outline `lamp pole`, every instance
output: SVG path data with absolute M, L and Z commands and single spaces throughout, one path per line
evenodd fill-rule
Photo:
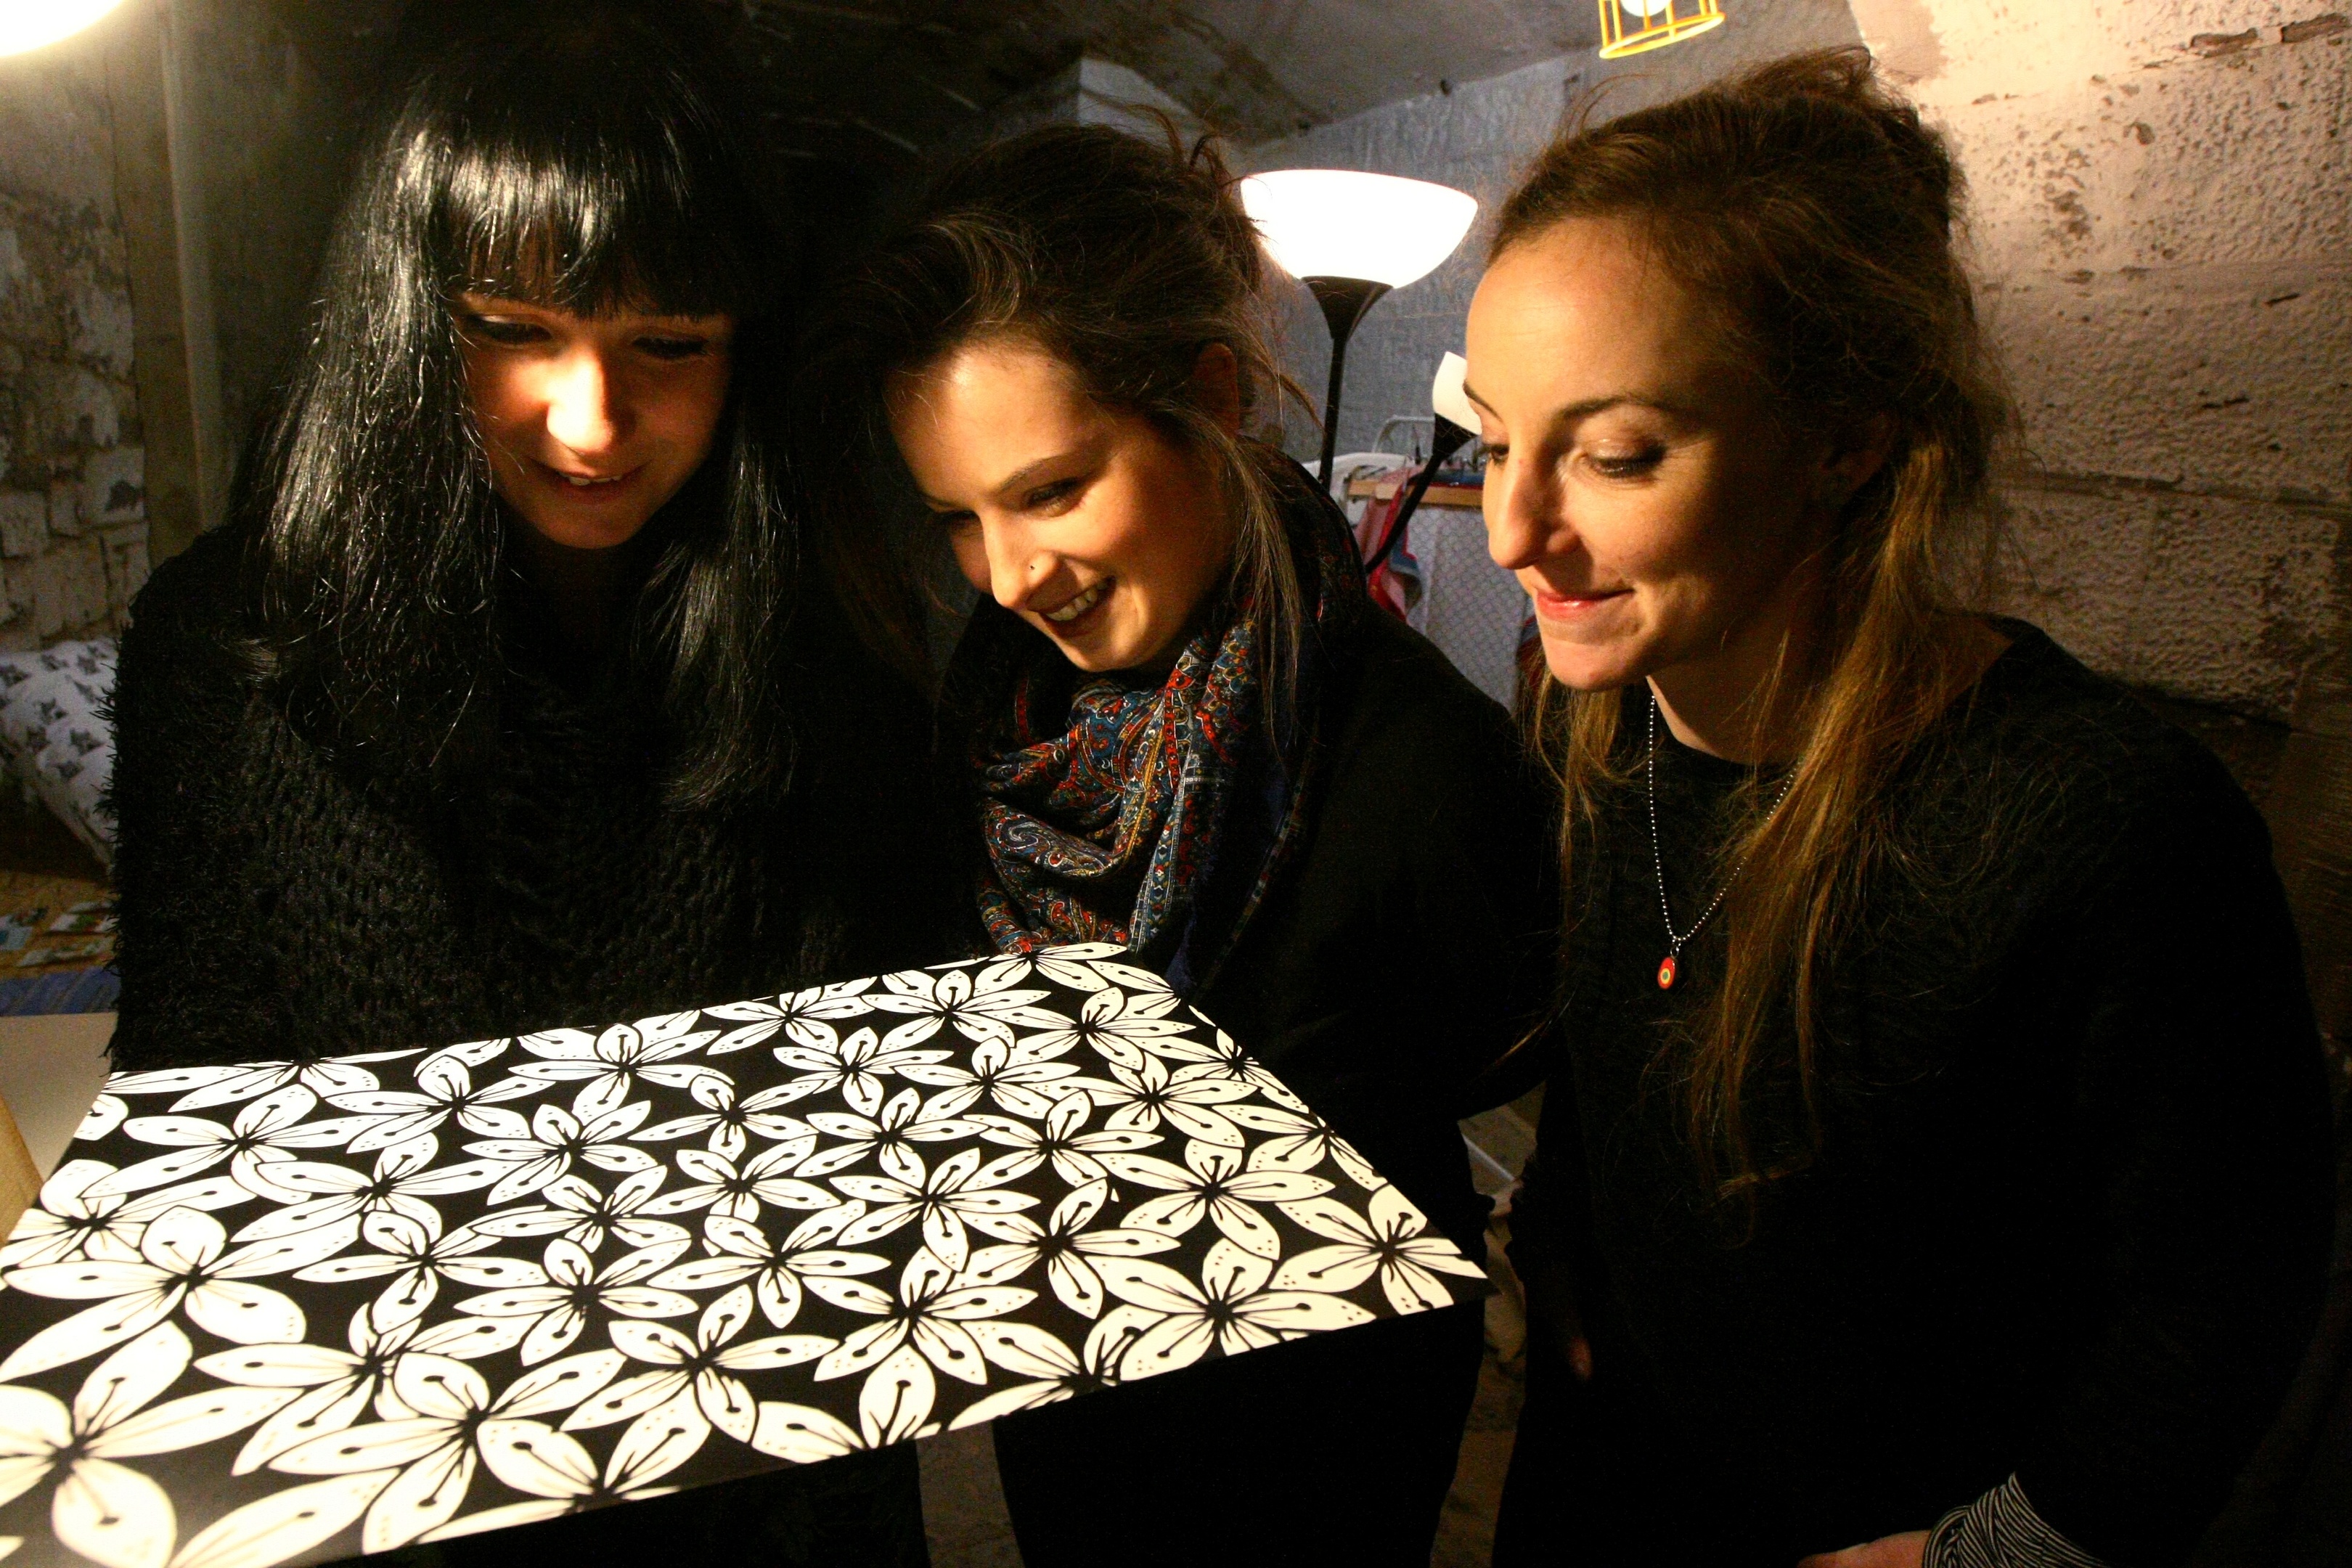
M 1321 483 L 1328 489 L 1335 455 L 1338 417 L 1341 401 L 1346 348 L 1353 331 L 1370 308 L 1391 289 L 1388 283 L 1344 277 L 1317 276 L 1303 279 L 1320 305 L 1331 340 L 1331 348 L 1318 475 Z
M 1368 577 L 1383 563 L 1403 537 L 1412 515 L 1422 502 L 1441 466 L 1471 440 L 1474 433 L 1441 414 L 1434 416 L 1431 451 L 1383 538 L 1364 566 Z

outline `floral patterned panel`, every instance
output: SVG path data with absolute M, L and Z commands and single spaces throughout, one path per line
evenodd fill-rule
M 1280 1082 L 1148 973 L 1097 945 L 901 973 L 620 1025 L 373 1056 L 117 1075 L 0 1256 L 0 1547 L 15 1563 L 100 1563 L 111 1568 L 241 1568 L 333 1559 L 530 1521 L 901 1441 L 1192 1364 L 1483 1294 L 1483 1273 Z

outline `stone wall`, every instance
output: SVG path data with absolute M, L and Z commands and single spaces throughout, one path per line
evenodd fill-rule
M 1700 39 L 1609 67 L 1584 52 L 1250 148 L 1253 167 L 1343 166 L 1430 178 L 1473 191 L 1490 209 L 1576 95 L 1607 79 L 1606 113 L 1659 100 L 1759 58 L 1861 37 L 1951 142 L 1970 185 L 1969 255 L 1988 321 L 2012 377 L 2024 437 L 2003 485 L 2011 537 L 2009 601 L 2096 668 L 2137 687 L 2217 747 L 2267 813 L 2303 929 L 2324 1023 L 2340 1038 L 2352 1035 L 2352 23 L 2323 0 L 2105 0 L 2057 7 L 2001 0 L 1733 0 L 1727 26 Z M 1428 379 L 1441 353 L 1457 344 L 1481 250 L 1476 235 L 1444 268 L 1375 307 L 1351 346 L 1339 448 L 1366 447 L 1389 415 L 1426 413 Z M 1299 291 L 1288 324 L 1293 374 L 1319 391 L 1328 362 L 1321 323 Z M 1293 428 L 1293 449 L 1312 450 L 1312 431 Z
M 1859 0 L 1862 30 L 1951 140 L 1971 183 L 1975 269 L 2025 418 L 2029 454 L 2011 482 L 2018 605 L 2092 662 L 2145 686 L 2263 720 L 2290 721 L 2302 688 L 2339 630 L 2338 552 L 2352 501 L 2352 29 L 2319 0 L 2200 0 L 2043 8 L 1945 0 Z
M 100 29 L 26 56 L 0 59 L 0 647 L 16 648 L 114 630 L 147 572 L 143 446 L 133 375 L 133 322 Z

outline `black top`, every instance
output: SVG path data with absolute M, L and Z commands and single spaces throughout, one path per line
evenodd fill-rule
M 1363 600 L 1328 636 L 1303 836 L 1194 1003 L 1330 1122 L 1469 1257 L 1481 1259 L 1487 1204 L 1475 1190 L 1456 1118 L 1471 1110 L 1477 1076 L 1542 1019 L 1557 960 L 1557 857 L 1544 794 L 1505 711 L 1467 681 L 1433 646 Z M 1474 1309 L 1423 1313 L 1194 1367 L 1000 1421 L 994 1441 L 1008 1506 L 1024 1560 L 1042 1568 L 1203 1563 L 1425 1563 L 1476 1375 L 1480 1318 Z M 1176 1510 L 1139 1509 L 1135 1478 L 1145 1474 Z
M 1886 800 L 1901 853 L 1867 888 L 1866 911 L 1827 985 L 1819 1160 L 1768 1189 L 1743 1245 L 1738 1213 L 1713 1205 L 1679 1134 L 1677 1096 L 1649 1067 L 1720 972 L 1722 931 L 1713 924 L 1685 950 L 1683 981 L 1663 993 L 1654 976 L 1666 950 L 1640 768 L 1605 806 L 1568 942 L 1563 1063 L 1548 1090 L 1539 1161 L 1514 1221 L 1522 1267 L 1567 1258 L 1584 1302 L 1597 1370 L 1639 1415 L 1615 1437 L 1640 1479 L 1601 1500 L 1667 1560 L 1773 1563 L 1929 1524 L 2014 1473 L 2042 1517 L 2079 1545 L 2121 1566 L 2179 1563 L 2221 1503 L 2285 1386 L 2315 1319 L 2331 1218 L 2326 1095 L 2296 941 L 2260 818 L 2215 759 L 2022 624 L 2001 623 L 2013 640 Z M 1740 768 L 1679 746 L 1659 724 L 1657 824 L 1677 930 L 1705 908 Z M 1647 692 L 1625 694 L 1624 761 L 1639 761 Z M 1788 1105 L 1786 1075 L 1770 1079 L 1758 1103 Z M 1786 1061 L 1794 1029 L 1783 1027 L 1766 1058 Z
M 1433 646 L 1384 613 L 1361 616 L 1347 646 L 1336 650 L 1318 726 L 1323 768 L 1303 841 L 1242 932 L 1237 946 L 1195 1004 L 1318 1110 L 1475 1259 L 1487 1204 L 1473 1191 L 1456 1118 L 1480 1108 L 1464 1099 L 1474 1079 L 1539 1022 L 1550 983 L 1558 922 L 1556 855 L 1542 792 L 1505 710 L 1470 684 Z
M 591 1026 L 940 959 L 959 917 L 919 762 L 926 742 L 918 701 L 863 657 L 819 594 L 803 602 L 797 679 L 824 702 L 804 703 L 790 791 L 729 813 L 679 811 L 662 802 L 652 721 L 611 669 L 565 673 L 549 655 L 507 672 L 495 755 L 482 774 L 438 792 L 365 778 L 330 763 L 247 672 L 238 536 L 222 531 L 160 567 L 134 605 L 115 693 L 121 1011 L 112 1053 L 121 1069 L 407 1047 L 557 1026 Z

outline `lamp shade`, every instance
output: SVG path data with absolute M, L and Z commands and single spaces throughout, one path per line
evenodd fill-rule
M 0 0 L 0 57 L 30 51 L 69 36 L 92 24 L 115 8 L 121 0 Z
M 1242 201 L 1274 259 L 1295 278 L 1349 278 L 1401 288 L 1425 276 L 1454 252 L 1477 215 L 1477 202 L 1465 193 L 1428 182 L 1354 171 L 1281 170 L 1249 176 L 1239 184 Z
M 1481 424 L 1475 409 L 1465 394 L 1466 361 L 1459 354 L 1449 352 L 1444 355 L 1433 382 L 1433 408 L 1436 415 L 1466 430 L 1475 431 Z

